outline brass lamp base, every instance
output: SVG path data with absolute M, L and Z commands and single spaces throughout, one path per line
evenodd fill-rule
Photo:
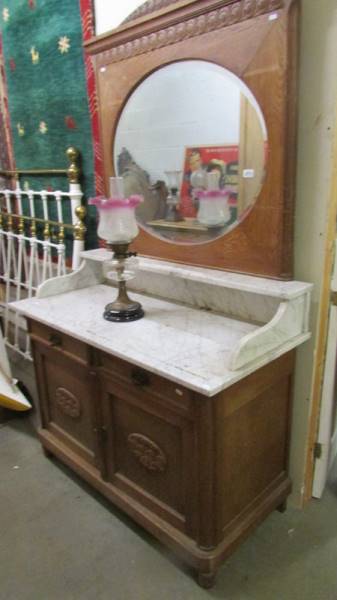
M 126 282 L 123 278 L 123 275 L 125 267 L 125 260 L 131 256 L 135 256 L 135 253 L 128 252 L 128 243 L 111 244 L 111 247 L 114 253 L 114 258 L 118 261 L 119 265 L 116 270 L 119 276 L 118 287 L 118 296 L 116 300 L 106 305 L 103 315 L 104 319 L 115 322 L 129 322 L 137 320 L 144 316 L 144 312 L 140 303 L 132 300 L 129 297 L 126 290 Z

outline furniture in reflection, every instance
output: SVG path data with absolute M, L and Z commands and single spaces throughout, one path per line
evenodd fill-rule
M 246 205 L 242 207 L 244 217 L 226 234 L 207 243 L 181 245 L 152 234 L 143 228 L 135 246 L 140 254 L 192 265 L 199 265 L 271 277 L 289 279 L 292 273 L 293 216 L 296 151 L 296 106 L 298 1 L 294 0 L 235 0 L 220 2 L 216 0 L 196 0 L 189 2 L 177 1 L 157 11 L 151 2 L 153 12 L 144 11 L 144 16 L 127 22 L 116 30 L 85 43 L 85 49 L 91 55 L 96 73 L 102 138 L 102 146 L 106 184 L 114 168 L 114 137 L 127 102 L 138 86 L 168 66 L 194 60 L 218 66 L 238 77 L 249 89 L 265 121 L 268 143 L 268 152 L 265 177 L 254 207 L 245 213 Z M 240 165 L 241 171 L 247 157 L 255 156 L 253 141 L 243 147 Z M 241 184 L 241 190 L 250 189 L 252 182 L 248 176 Z M 252 170 L 261 171 L 262 152 L 260 161 Z M 251 116 L 247 114 L 242 119 L 251 124 Z M 226 106 L 223 115 L 218 115 L 219 123 L 226 113 Z M 200 145 L 211 143 L 207 140 Z
M 102 249 L 84 253 L 85 261 L 78 272 L 46 282 L 39 288 L 38 297 L 16 303 L 16 309 L 28 318 L 33 348 L 40 399 L 42 426 L 39 435 L 46 453 L 57 457 L 196 570 L 200 586 L 211 587 L 220 564 L 271 511 L 284 505 L 291 488 L 288 471 L 292 379 L 294 368 L 294 349 L 310 337 L 308 330 L 308 314 L 311 285 L 297 282 L 281 282 L 141 258 L 137 277 L 129 284 L 135 299 L 142 302 L 145 318 L 133 323 L 108 323 L 100 316 L 113 291 L 103 275 L 109 265 L 110 253 Z
M 190 219 L 186 218 L 185 220 L 181 221 L 169 221 L 162 219 L 147 222 L 147 225 L 154 228 L 163 229 L 171 229 L 183 231 L 198 231 L 207 232 L 208 228 L 200 223 L 195 219 Z

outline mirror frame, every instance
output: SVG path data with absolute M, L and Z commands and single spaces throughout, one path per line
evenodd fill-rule
M 296 148 L 298 23 L 298 0 L 181 0 L 156 11 L 126 22 L 113 31 L 94 38 L 85 43 L 86 50 L 92 57 L 96 74 L 105 186 L 107 192 L 109 176 L 114 175 L 113 140 L 120 115 L 127 100 L 138 84 L 154 71 L 165 65 L 181 60 L 197 59 L 213 62 L 231 71 L 243 80 L 253 93 L 263 112 L 268 134 L 269 153 L 264 184 L 253 208 L 241 223 L 223 237 L 201 245 L 184 246 L 160 240 L 142 229 L 133 246 L 141 255 L 193 265 L 283 279 L 292 278 L 292 267 Z

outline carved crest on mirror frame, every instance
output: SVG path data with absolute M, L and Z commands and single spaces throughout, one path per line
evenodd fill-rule
M 264 12 L 272 11 L 283 6 L 283 0 L 244 0 L 242 4 L 242 13 L 246 16 L 243 18 L 247 18 L 250 16 L 255 16 Z M 143 3 L 128 16 L 123 22 L 126 23 L 148 15 L 158 10 L 177 4 L 177 0 L 148 0 Z M 223 4 L 230 4 L 231 0 L 227 2 L 223 2 Z M 238 9 L 234 9 L 238 12 Z
M 238 0 L 234 2 L 217 2 L 218 7 L 206 14 L 202 14 L 181 22 L 172 23 L 166 28 L 162 28 L 158 31 L 153 31 L 148 34 L 115 46 L 104 51 L 103 59 L 112 62 L 124 60 L 137 55 L 152 51 L 157 48 L 164 47 L 187 39 L 250 19 L 282 8 L 285 0 Z M 125 24 L 131 23 L 141 16 L 150 15 L 160 8 L 179 5 L 179 2 L 166 1 L 158 2 L 150 0 L 141 6 L 124 21 Z

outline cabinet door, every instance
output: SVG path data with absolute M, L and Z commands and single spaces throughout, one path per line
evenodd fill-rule
M 144 398 L 144 393 L 139 393 L 117 382 L 104 380 L 103 407 L 104 419 L 107 429 L 106 452 L 107 478 L 112 485 L 183 532 L 193 537 L 195 528 L 194 523 L 195 511 L 194 506 L 196 497 L 193 459 L 195 438 L 193 421 L 157 406 L 154 398 L 150 394 Z
M 99 429 L 97 421 L 99 397 L 97 387 L 88 366 L 83 364 L 76 358 L 71 358 L 60 350 L 48 348 L 44 344 L 34 343 L 34 354 L 38 380 L 41 411 L 42 426 L 67 448 L 94 466 L 100 467 L 100 463 L 97 444 L 97 433 Z

